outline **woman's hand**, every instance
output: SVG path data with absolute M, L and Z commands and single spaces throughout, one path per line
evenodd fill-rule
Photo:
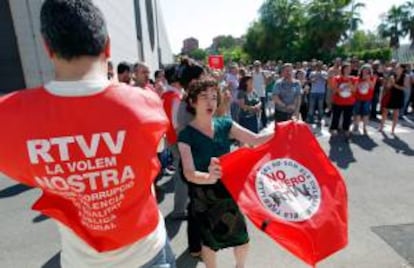
M 220 162 L 218 158 L 212 157 L 210 161 L 210 164 L 208 168 L 209 173 L 208 174 L 207 180 L 212 184 L 216 183 L 222 176 L 222 172 Z

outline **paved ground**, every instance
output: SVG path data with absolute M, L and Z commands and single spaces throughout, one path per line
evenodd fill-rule
M 369 136 L 354 136 L 349 144 L 340 139 L 329 141 L 326 129 L 315 132 L 322 146 L 335 164 L 339 167 L 346 181 L 349 195 L 349 247 L 321 262 L 318 267 L 396 268 L 401 267 L 414 267 L 414 122 L 405 122 L 403 127 L 398 127 L 397 136 L 390 136 L 387 128 L 384 134 L 377 132 L 373 123 L 369 130 Z M 59 240 L 57 231 L 52 221 L 30 210 L 30 206 L 39 195 L 39 191 L 22 186 L 0 176 L 0 268 L 41 267 L 50 268 L 59 267 Z M 298 268 L 306 266 L 250 225 L 251 247 L 247 267 L 261 268 L 276 267 Z M 188 256 L 186 249 L 186 222 L 171 221 L 168 217 L 172 206 L 172 185 L 167 177 L 160 182 L 164 191 L 160 198 L 161 209 L 167 217 L 168 230 L 177 259 L 179 268 L 197 268 L 205 266 Z M 219 253 L 219 267 L 234 267 L 231 250 L 225 250 Z

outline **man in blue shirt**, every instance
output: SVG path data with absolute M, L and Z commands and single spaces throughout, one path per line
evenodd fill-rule
M 299 114 L 301 85 L 299 81 L 293 78 L 293 68 L 291 63 L 285 63 L 281 68 L 281 78 L 275 84 L 273 91 L 273 101 L 275 105 L 275 121 L 278 122 L 287 121 L 294 118 L 298 118 Z

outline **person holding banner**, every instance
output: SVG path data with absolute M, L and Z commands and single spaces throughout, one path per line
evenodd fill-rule
M 187 100 L 190 110 L 195 116 L 194 120 L 180 132 L 178 139 L 178 145 L 181 156 L 184 174 L 189 183 L 190 204 L 189 208 L 190 218 L 197 220 L 200 227 L 202 244 L 202 257 L 207 268 L 216 268 L 216 251 L 229 247 L 234 247 L 234 252 L 237 268 L 244 268 L 247 255 L 249 238 L 244 218 L 229 193 L 220 181 L 221 175 L 221 168 L 217 157 L 230 152 L 231 138 L 236 139 L 243 143 L 254 145 L 264 143 L 272 138 L 275 133 L 256 134 L 242 127 L 227 117 L 214 117 L 215 112 L 220 103 L 220 96 L 218 82 L 211 78 L 205 78 L 192 82 L 189 87 Z
M 343 62 L 341 69 L 341 74 L 333 78 L 332 84 L 333 88 L 332 87 L 333 93 L 332 120 L 330 128 L 331 134 L 333 136 L 337 136 L 341 117 L 343 118 L 342 123 L 342 129 L 345 133 L 346 140 L 350 139 L 350 133 L 349 129 L 352 122 L 352 116 L 355 102 L 356 102 L 355 94 L 356 90 L 356 79 L 350 75 L 351 70 L 351 66 L 348 62 Z
M 363 134 L 367 135 L 367 127 L 369 119 L 371 102 L 373 98 L 374 94 L 374 87 L 377 79 L 373 76 L 372 69 L 371 65 L 366 64 L 361 67 L 360 73 L 357 79 L 356 90 L 356 102 L 354 108 L 353 128 L 353 132 L 359 133 L 359 124 L 362 119 L 363 125 Z
M 110 56 L 110 41 L 104 17 L 101 11 L 89 0 L 45 0 L 42 5 L 40 18 L 42 35 L 48 55 L 54 66 L 55 80 L 39 87 L 15 92 L 0 98 L 0 124 L 2 128 L 0 135 L 0 172 L 21 183 L 41 189 L 42 194 L 32 208 L 53 219 L 57 224 L 61 239 L 60 268 L 73 268 L 138 267 L 143 268 L 164 267 L 175 268 L 175 259 L 167 237 L 164 220 L 158 207 L 152 184 L 160 168 L 157 156 L 157 147 L 168 126 L 168 119 L 163 110 L 161 100 L 153 91 L 140 90 L 123 83 L 112 84 L 107 78 L 107 63 Z

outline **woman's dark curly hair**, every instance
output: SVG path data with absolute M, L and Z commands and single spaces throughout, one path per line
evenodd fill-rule
M 221 100 L 220 89 L 218 85 L 218 81 L 215 79 L 211 77 L 207 77 L 193 81 L 189 84 L 188 88 L 186 101 L 187 103 L 187 109 L 191 114 L 195 115 L 196 111 L 195 110 L 193 106 L 192 108 L 192 103 L 196 103 L 197 99 L 201 92 L 207 91 L 207 89 L 212 87 L 216 90 L 217 94 L 217 106 L 219 106 Z

